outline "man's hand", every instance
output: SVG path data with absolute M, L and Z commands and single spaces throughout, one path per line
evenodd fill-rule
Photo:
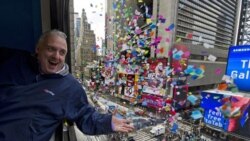
M 112 116 L 112 127 L 114 131 L 119 132 L 123 132 L 127 133 L 132 131 L 134 130 L 134 126 L 130 124 L 130 121 L 126 119 L 120 119 L 114 116 Z

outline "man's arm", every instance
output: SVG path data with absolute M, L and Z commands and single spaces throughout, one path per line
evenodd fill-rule
M 73 90 L 71 94 L 69 94 L 66 100 L 65 109 L 66 119 L 70 120 L 75 122 L 77 126 L 83 133 L 91 135 L 106 134 L 111 133 L 113 132 L 111 124 L 112 119 L 112 115 L 110 114 L 101 114 L 96 111 L 95 108 L 90 105 L 87 100 L 87 97 L 84 90 L 82 88 L 80 84 L 72 84 L 72 87 L 76 89 L 74 90 Z
M 129 121 L 125 119 L 119 119 L 114 116 L 111 114 L 101 114 L 95 110 L 95 108 L 90 105 L 89 104 L 84 90 L 82 89 L 80 94 L 78 93 L 74 93 L 73 97 L 69 97 L 70 100 L 69 100 L 67 104 L 67 108 L 66 112 L 69 113 L 67 119 L 75 121 L 77 126 L 83 133 L 91 135 L 106 134 L 115 132 L 129 132 L 133 130 L 135 128 L 131 125 L 129 125 Z

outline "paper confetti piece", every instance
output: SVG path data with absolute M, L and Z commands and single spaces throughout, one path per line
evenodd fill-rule
M 203 117 L 202 113 L 198 110 L 193 110 L 195 111 L 192 111 L 191 117 L 196 120 L 197 119 L 199 119 Z
M 183 57 L 188 58 L 190 55 L 190 51 L 186 51 L 185 53 L 184 51 Z
M 166 21 L 166 19 L 164 18 L 160 19 L 159 18 L 160 23 L 165 23 Z
M 148 24 L 152 23 L 152 21 L 149 17 L 148 19 L 147 17 L 146 22 Z
M 196 96 L 192 95 L 188 96 L 187 100 L 191 102 L 192 105 L 196 105 L 195 104 L 198 99 Z
M 209 47 L 211 46 L 207 43 L 204 43 L 203 46 L 207 49 L 211 48 Z
M 116 3 L 113 3 L 113 9 L 115 10 L 117 7 Z
M 138 0 L 139 3 L 142 3 L 144 1 L 142 0 Z
M 210 54 L 208 57 L 208 60 L 214 62 L 216 61 L 217 57 L 215 56 Z
M 168 38 L 166 38 L 166 42 L 170 42 L 170 39 Z
M 239 92 L 238 88 L 234 87 L 236 88 L 232 88 L 231 91 L 233 93 Z
M 191 39 L 193 38 L 193 33 L 187 33 L 186 36 L 186 38 Z
M 136 28 L 135 31 L 136 34 L 139 34 L 143 31 L 139 28 Z
M 164 75 L 168 76 L 173 70 L 174 69 L 171 69 L 168 65 L 165 70 L 166 70 L 166 74 Z
M 223 81 L 225 81 L 227 83 L 233 83 L 233 78 L 227 75 L 223 75 L 222 80 Z
M 156 32 L 152 31 L 150 33 L 150 37 L 154 36 L 154 33 Z
M 166 31 L 170 31 L 174 29 L 175 25 L 173 23 L 167 28 L 165 28 Z
M 149 27 L 151 29 L 157 28 L 156 27 L 156 26 L 153 22 Z
M 206 66 L 204 65 L 200 65 L 200 68 L 204 70 L 205 70 Z
M 135 15 L 140 15 L 142 13 L 140 12 L 136 9 L 135 11 Z
M 176 41 L 176 43 L 181 42 L 181 38 L 178 38 Z
M 220 75 L 222 73 L 222 69 L 221 68 L 217 68 L 216 70 L 215 68 L 215 73 L 216 75 Z
M 181 50 L 178 51 L 173 54 L 173 59 L 178 60 L 180 60 L 182 55 L 183 55 L 183 51 Z
M 164 53 L 164 48 L 162 46 L 159 51 L 161 54 Z
M 161 51 L 159 49 L 155 49 L 155 53 L 157 54 Z
M 225 83 L 220 83 L 217 88 L 219 90 L 226 90 L 227 88 L 227 84 Z

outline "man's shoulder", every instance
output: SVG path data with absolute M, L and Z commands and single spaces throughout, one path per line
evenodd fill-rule
M 66 78 L 65 82 L 70 83 L 70 85 L 78 87 L 83 85 L 70 73 L 66 75 L 65 80 Z

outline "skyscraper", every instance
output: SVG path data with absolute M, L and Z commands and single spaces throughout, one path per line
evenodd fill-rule
M 96 44 L 95 35 L 93 30 L 91 30 L 91 25 L 87 22 L 87 18 L 86 13 L 84 9 L 82 9 L 81 22 L 80 34 L 79 38 L 77 42 L 78 46 L 76 50 L 76 64 L 79 72 L 83 74 L 84 74 L 84 68 L 89 64 L 95 60 L 97 60 L 96 49 Z
M 187 45 L 191 53 L 188 65 L 197 65 L 195 66 L 205 65 L 205 71 L 203 79 L 196 80 L 188 79 L 189 86 L 195 89 L 207 89 L 215 86 L 213 85 L 221 81 L 222 76 L 225 72 L 226 63 L 227 59 L 227 54 L 229 46 L 235 45 L 236 32 L 237 26 L 237 9 L 239 2 L 235 0 L 225 1 L 219 1 L 215 0 L 209 1 L 191 0 L 193 1 L 183 0 L 179 0 L 176 4 L 176 18 L 174 22 L 176 26 L 173 41 L 175 41 L 179 38 L 181 38 L 181 42 Z M 162 1 L 158 1 L 161 3 Z

